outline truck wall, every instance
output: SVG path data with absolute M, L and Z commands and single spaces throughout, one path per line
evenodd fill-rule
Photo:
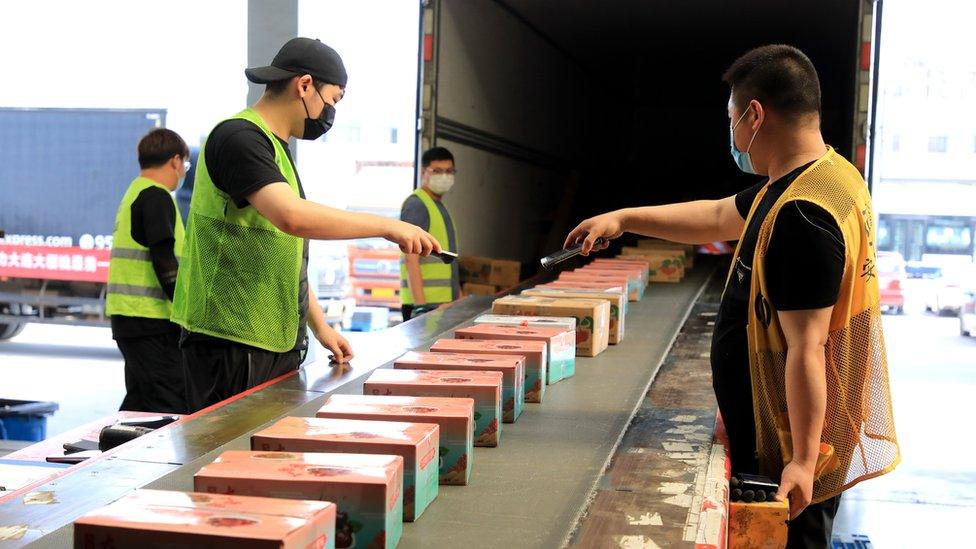
M 440 4 L 437 122 L 437 145 L 448 147 L 455 155 L 459 172 L 458 184 L 445 199 L 457 226 L 462 253 L 510 258 L 532 263 L 537 259 L 553 210 L 558 206 L 568 181 L 572 159 L 584 148 L 579 106 L 581 98 L 578 87 L 583 77 L 583 70 L 496 2 L 489 0 L 442 0 Z
M 440 0 L 437 114 L 558 158 L 555 170 L 456 143 L 437 128 L 438 142 L 458 154 L 458 185 L 446 199 L 458 226 L 463 252 L 521 259 L 535 266 L 541 249 L 561 244 L 560 236 L 584 217 L 616 208 L 728 196 L 756 183 L 760 178 L 738 172 L 729 154 L 728 86 L 721 81 L 722 73 L 737 57 L 754 47 L 772 43 L 794 44 L 810 56 L 820 75 L 823 100 L 822 128 L 826 141 L 852 160 L 857 88 L 855 77 L 861 52 L 859 29 L 860 0 L 844 0 L 659 2 L 640 18 L 630 18 L 624 2 L 602 5 L 599 21 L 587 21 L 587 12 L 598 8 L 581 4 L 526 0 Z M 569 203 L 570 215 L 558 211 Z
M 113 228 L 119 201 L 128 185 L 139 172 L 136 150 L 138 140 L 150 130 L 164 125 L 166 111 L 161 109 L 4 109 L 0 110 L 0 226 L 6 235 L 0 241 L 0 340 L 16 334 L 18 321 L 106 324 L 103 312 L 103 294 L 107 278 Z
M 115 216 L 119 201 L 129 183 L 139 172 L 135 145 L 148 131 L 165 124 L 165 110 L 41 109 L 0 109 L 0 187 L 4 190 L 0 204 L 0 227 L 7 235 L 0 240 L 0 277 L 95 282 L 105 282 Z

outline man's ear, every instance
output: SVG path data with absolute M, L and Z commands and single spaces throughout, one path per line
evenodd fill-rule
M 767 114 L 761 103 L 753 99 L 749 104 L 755 114 L 755 122 L 753 125 L 753 129 L 758 128 L 764 121 Z
M 314 87 L 314 80 L 310 75 L 306 74 L 296 78 L 296 90 L 300 98 L 307 96 L 311 92 L 315 90 L 311 89 Z

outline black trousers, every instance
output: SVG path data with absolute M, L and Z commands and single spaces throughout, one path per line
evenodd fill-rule
M 788 523 L 788 536 L 787 549 L 825 549 L 831 547 L 831 543 L 833 523 L 840 504 L 841 494 L 821 503 L 808 506 L 797 518 Z
M 126 395 L 119 410 L 167 413 L 186 413 L 185 385 L 179 345 L 179 331 L 172 331 L 164 334 L 117 338 L 116 343 L 123 356 L 125 362 L 124 369 Z
M 186 382 L 186 402 L 191 413 L 207 407 L 275 378 L 298 369 L 301 363 L 303 352 L 297 350 L 281 353 L 277 353 L 230 342 L 184 342 L 182 350 L 183 364 Z
M 436 309 L 442 304 L 407 305 L 403 303 L 401 310 L 403 321 L 407 321 L 411 319 Z

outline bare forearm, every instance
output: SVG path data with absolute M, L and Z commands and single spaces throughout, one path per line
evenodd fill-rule
M 419 256 L 414 254 L 408 254 L 405 259 L 407 268 L 409 290 L 412 295 L 414 303 L 419 305 L 426 304 L 424 296 L 424 290 L 422 273 L 419 261 Z
M 307 324 L 317 338 L 323 333 L 323 330 L 328 329 L 328 325 L 326 321 L 324 313 L 318 303 L 317 298 L 311 288 L 309 286 L 308 295 L 309 303 Z
M 362 213 L 350 212 L 327 206 L 306 200 L 296 200 L 292 206 L 293 210 L 288 214 L 289 224 L 287 232 L 304 238 L 336 240 L 376 237 L 387 237 L 389 232 L 390 220 L 380 216 Z
M 716 241 L 737 239 L 739 235 L 722 216 L 718 200 L 702 200 L 690 202 L 657 206 L 638 207 L 621 210 L 624 231 L 689 244 L 698 244 Z
M 818 458 L 826 408 L 826 398 L 825 351 L 822 345 L 811 345 L 806 347 L 788 348 L 785 374 L 787 403 L 793 448 L 793 460 L 813 466 Z

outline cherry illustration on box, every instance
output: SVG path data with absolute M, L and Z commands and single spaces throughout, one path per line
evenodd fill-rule
M 402 534 L 403 508 L 403 458 L 399 456 L 360 454 L 267 452 L 262 451 L 229 451 L 222 454 L 212 463 L 202 468 L 194 477 L 194 489 L 200 493 L 244 495 L 289 499 L 330 501 L 338 506 L 334 547 L 339 549 L 353 547 L 395 547 Z
M 310 548 L 335 549 L 336 505 L 330 502 L 187 492 L 140 489 L 132 492 L 104 507 L 90 512 L 74 521 L 75 547 L 204 547 L 222 549 L 238 549 L 243 546 L 260 549 L 305 549 Z

